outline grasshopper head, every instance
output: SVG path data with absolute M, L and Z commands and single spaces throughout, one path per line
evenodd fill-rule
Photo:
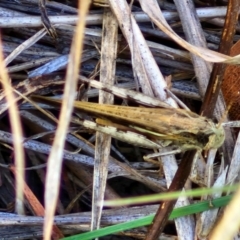
M 218 126 L 215 126 L 215 123 L 213 127 L 212 125 L 212 128 L 213 134 L 209 136 L 209 140 L 208 144 L 204 147 L 204 150 L 208 150 L 212 148 L 216 149 L 220 147 L 223 143 L 225 139 L 225 133 L 222 125 Z

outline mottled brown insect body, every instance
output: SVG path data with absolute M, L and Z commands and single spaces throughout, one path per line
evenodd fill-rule
M 128 127 L 134 131 L 140 133 L 153 141 L 155 140 L 160 141 L 163 147 L 168 145 L 175 146 L 183 150 L 193 149 L 206 150 L 213 148 L 217 148 L 221 146 L 225 138 L 223 126 L 216 126 L 211 120 L 196 114 L 192 112 L 180 109 L 154 108 L 131 107 L 101 104 L 87 102 L 75 101 L 74 106 L 76 110 L 80 110 L 90 114 L 98 118 L 107 119 L 111 121 Z M 61 104 L 61 100 L 57 100 L 49 98 L 34 96 L 33 99 L 39 101 L 52 104 Z

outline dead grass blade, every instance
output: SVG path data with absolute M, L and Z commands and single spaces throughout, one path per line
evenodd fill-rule
M 80 80 L 89 84 L 89 85 L 98 89 L 100 89 L 113 94 L 124 99 L 129 100 L 129 99 L 134 101 L 137 103 L 147 106 L 153 107 L 172 108 L 170 105 L 163 102 L 158 99 L 133 90 L 126 89 L 114 86 L 108 85 L 110 84 L 102 83 L 101 82 L 91 79 L 87 79 L 86 77 L 82 76 L 80 76 Z
M 156 62 L 138 26 L 135 19 L 132 14 L 130 8 L 125 0 L 110 0 L 109 2 L 112 9 L 120 25 L 119 25 L 128 43 L 131 53 L 132 62 L 136 83 L 138 80 L 143 92 L 144 93 L 149 96 L 155 96 L 161 100 L 173 106 L 176 106 L 176 103 L 170 98 L 169 98 L 164 90 L 167 86 L 166 82 L 162 75 Z
M 59 191 L 60 179 L 63 156 L 63 151 L 65 142 L 65 138 L 67 133 L 68 127 L 70 121 L 75 93 L 80 62 L 80 58 L 82 51 L 83 38 L 84 36 L 85 21 L 88 10 L 89 9 L 90 1 L 79 1 L 78 15 L 79 19 L 76 28 L 76 32 L 74 36 L 69 57 L 69 63 L 67 69 L 66 79 L 66 83 L 64 89 L 63 103 L 60 115 L 59 123 L 54 140 L 53 145 L 48 161 L 47 172 L 46 177 L 45 200 L 45 204 L 46 212 L 45 210 L 44 233 L 44 239 L 46 240 L 50 239 L 51 235 L 51 231 L 52 227 L 54 214 L 57 202 Z
M 39 31 L 30 38 L 25 41 L 16 48 L 10 55 L 6 57 L 5 62 L 7 66 L 10 62 L 11 62 L 20 54 L 25 50 L 30 47 L 40 39 L 45 36 L 46 32 L 47 33 L 45 29 L 42 29 Z
M 167 23 L 159 7 L 159 6 L 155 0 L 146 1 L 142 0 L 140 0 L 140 3 L 143 10 L 156 25 L 164 32 L 175 41 L 180 45 L 191 52 L 201 57 L 205 60 L 211 62 L 221 62 L 231 64 L 239 64 L 240 62 L 240 56 L 231 57 L 226 55 L 215 52 L 208 49 L 204 48 L 197 47 L 190 44 L 178 36 Z
M 20 121 L 20 117 L 18 113 L 18 110 L 13 92 L 10 83 L 9 79 L 5 65 L 2 49 L 2 42 L 0 42 L 0 72 L 1 82 L 6 93 L 6 98 L 9 105 L 9 109 L 11 128 L 12 128 L 13 136 L 14 155 L 16 167 L 18 169 L 16 172 L 16 210 L 19 214 L 23 214 L 24 212 L 23 198 L 24 176 L 24 153 L 22 145 L 22 129 Z
M 111 137 L 107 135 L 97 131 L 96 136 L 95 159 L 94 169 L 93 186 L 92 216 L 91 227 L 92 230 L 100 228 L 100 222 L 102 213 L 103 203 L 108 173 L 108 166 L 111 144 Z M 103 17 L 102 43 L 101 52 L 100 78 L 100 82 L 107 84 L 111 86 L 114 85 L 115 71 L 116 67 L 115 60 L 117 55 L 118 33 L 118 26 L 117 21 L 115 17 L 109 9 L 105 9 Z M 100 90 L 99 95 L 99 103 L 112 104 L 114 99 L 113 94 Z

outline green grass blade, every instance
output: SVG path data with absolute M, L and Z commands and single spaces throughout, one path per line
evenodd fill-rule
M 79 234 L 77 235 L 64 238 L 63 240 L 88 240 L 112 234 L 114 233 L 123 231 L 135 228 L 144 226 L 149 225 L 151 224 L 154 217 L 154 214 L 129 222 L 127 222 L 111 226 L 105 227 L 101 229 L 90 232 Z M 210 202 L 211 201 L 204 201 L 194 204 L 175 209 L 173 211 L 171 215 L 170 214 L 170 219 L 181 217 L 188 215 L 205 211 L 225 206 L 228 204 L 232 197 L 230 194 L 229 196 L 225 196 L 220 198 L 215 199 Z

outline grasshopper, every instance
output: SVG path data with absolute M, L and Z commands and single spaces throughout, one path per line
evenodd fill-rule
M 207 150 L 220 147 L 223 143 L 225 138 L 225 134 L 222 125 L 217 125 L 211 120 L 192 112 L 181 109 L 167 108 L 156 108 L 134 107 L 110 105 L 79 101 L 75 101 L 74 106 L 75 110 L 87 113 L 97 118 L 110 120 L 112 122 L 117 125 L 117 127 L 113 127 L 105 123 L 96 123 L 86 120 L 78 122 L 87 128 L 99 131 L 110 135 L 115 138 L 143 147 L 152 148 L 160 148 L 168 146 L 175 147 L 184 151 L 192 149 L 203 150 Z M 32 96 L 33 100 L 59 106 L 61 104 L 61 100 L 38 96 Z M 131 133 L 130 138 L 127 137 L 130 131 Z M 130 139 L 134 136 L 134 140 Z M 145 141 L 141 142 L 141 139 Z M 140 141 L 139 143 L 136 139 Z

